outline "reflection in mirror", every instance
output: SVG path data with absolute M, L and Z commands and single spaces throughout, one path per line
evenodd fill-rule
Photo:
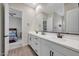
M 47 31 L 49 32 L 53 32 L 53 14 L 49 14 L 47 18 Z
M 47 30 L 47 21 L 45 20 L 43 20 L 43 31 L 46 32 Z
M 43 20 L 42 24 L 43 22 L 43 31 L 48 32 L 62 32 L 63 30 L 63 26 L 64 16 L 61 16 L 55 12 L 52 14 L 45 14 L 44 12 L 42 20 Z
M 75 8 L 73 9 L 72 9 L 66 12 L 66 17 L 65 21 L 66 25 L 66 31 L 65 29 L 66 33 L 79 34 L 79 8 Z
M 65 3 L 61 4 L 60 2 L 60 4 L 56 5 L 58 4 L 48 4 L 45 6 L 46 5 L 42 6 L 44 5 L 41 6 L 44 7 L 48 6 L 48 8 L 43 8 L 40 13 L 41 14 L 43 14 L 39 17 L 37 18 L 41 21 L 37 22 L 40 23 L 40 27 L 39 25 L 40 29 L 39 31 L 53 32 L 59 32 L 66 33 L 75 34 L 79 34 L 79 10 L 78 3 Z M 60 5 L 60 7 L 58 6 Z
M 63 22 L 62 16 L 58 15 L 60 14 L 54 13 L 54 17 L 53 20 L 54 18 L 53 23 L 53 32 L 62 32 L 62 28 Z

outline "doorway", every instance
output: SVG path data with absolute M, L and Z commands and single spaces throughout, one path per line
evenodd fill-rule
M 9 41 L 10 45 L 12 43 L 19 42 L 17 41 L 22 40 L 22 12 L 11 8 L 9 8 Z
M 14 9 L 10 8 L 8 3 L 5 3 L 4 6 L 4 27 L 3 25 L 4 29 L 4 44 L 5 42 L 4 47 L 4 55 L 8 56 L 6 55 L 8 55 L 8 51 L 9 51 L 11 47 L 17 47 L 17 44 L 15 43 L 19 43 L 17 42 L 22 41 L 22 12 Z

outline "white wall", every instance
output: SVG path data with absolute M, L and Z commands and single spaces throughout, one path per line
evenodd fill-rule
M 33 8 L 29 7 L 28 6 L 24 4 L 22 4 L 18 3 L 20 4 L 16 3 L 14 4 L 8 4 L 11 6 L 9 7 L 17 10 L 22 11 L 22 41 L 23 45 L 27 44 L 27 39 L 28 35 L 27 37 L 29 31 L 31 31 L 35 29 L 34 26 L 35 28 L 34 24 L 35 26 L 35 10 Z
M 64 6 L 64 10 L 65 12 L 75 8 L 78 7 L 78 3 L 65 3 Z

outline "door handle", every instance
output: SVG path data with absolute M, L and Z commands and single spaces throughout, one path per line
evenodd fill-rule
M 5 35 L 4 37 L 9 37 L 9 35 Z

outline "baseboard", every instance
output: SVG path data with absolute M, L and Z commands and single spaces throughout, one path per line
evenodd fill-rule
M 22 41 L 17 41 L 19 42 L 11 43 L 9 45 L 9 50 L 17 48 L 22 47 Z
M 18 41 L 20 42 L 11 43 L 9 46 L 9 50 L 21 47 L 28 45 L 27 42 L 26 42 Z

